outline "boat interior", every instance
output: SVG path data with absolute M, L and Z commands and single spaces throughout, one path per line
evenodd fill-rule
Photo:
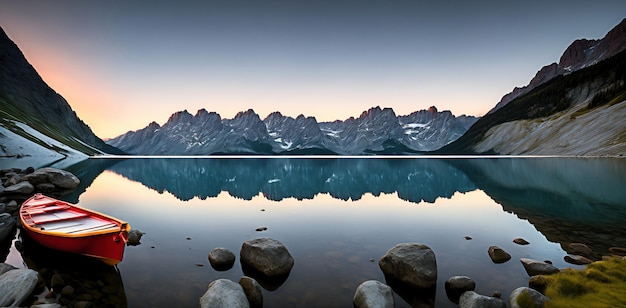
M 114 230 L 119 230 L 119 225 L 115 222 L 80 211 L 68 205 L 58 204 L 48 205 L 32 207 L 25 210 L 28 214 L 33 226 L 42 230 L 60 232 L 71 234 L 91 233 L 91 232 L 111 229 Z

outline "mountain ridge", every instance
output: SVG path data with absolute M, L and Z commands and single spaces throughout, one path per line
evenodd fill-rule
M 438 148 L 460 137 L 478 118 L 464 115 L 456 117 L 449 111 L 440 112 L 434 107 L 398 117 L 391 108 L 381 108 L 377 106 L 362 112 L 358 118 L 351 117 L 343 121 L 317 122 L 316 118 L 300 115 L 295 118 L 282 115 L 279 111 L 271 113 L 263 120 L 251 109 L 237 113 L 233 119 L 223 119 L 219 114 L 201 109 L 194 116 L 186 110 L 175 112 L 162 127 L 154 122 L 141 129 L 127 132 L 106 142 L 131 154 L 182 155 L 242 154 L 329 154 L 350 155 L 373 154 L 401 154 L 422 152 Z
M 565 50 L 561 56 L 558 63 L 554 62 L 541 68 L 531 80 L 528 85 L 521 87 L 516 87 L 510 92 L 504 95 L 501 100 L 486 114 L 493 113 L 518 97 L 528 93 L 542 84 L 558 76 L 566 75 L 589 66 L 616 55 L 620 52 L 626 49 L 626 17 L 619 24 L 614 27 L 601 39 L 596 40 L 582 39 L 578 39 L 572 42 Z

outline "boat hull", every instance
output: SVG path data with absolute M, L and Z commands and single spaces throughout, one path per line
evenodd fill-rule
M 20 217 L 24 231 L 34 240 L 47 247 L 61 251 L 79 254 L 96 258 L 110 265 L 115 265 L 123 259 L 124 251 L 127 241 L 130 226 L 125 222 L 112 217 L 52 198 L 38 194 L 24 202 L 20 211 Z
M 26 233 L 34 240 L 47 247 L 61 251 L 80 254 L 99 259 L 105 263 L 111 265 L 115 265 L 122 261 L 126 242 L 123 237 L 119 232 L 79 237 L 63 237 L 35 232 L 31 229 L 25 228 Z

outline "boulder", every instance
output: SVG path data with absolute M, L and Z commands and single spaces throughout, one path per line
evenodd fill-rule
M 476 285 L 474 281 L 470 278 L 466 276 L 454 276 L 450 278 L 445 282 L 445 288 L 447 297 L 454 303 L 458 304 L 460 296 L 467 291 L 473 291 Z
M 536 275 L 531 277 L 530 278 L 528 284 L 530 288 L 531 288 L 543 294 L 544 294 L 548 284 L 548 282 L 545 276 L 543 275 Z
M 50 183 L 41 183 L 34 186 L 40 191 L 46 193 L 52 192 L 56 190 L 56 186 Z
M 67 189 L 72 189 L 76 187 L 80 184 L 80 180 L 75 176 L 71 173 L 66 171 L 54 168 L 47 167 L 39 169 L 32 173 L 26 176 L 29 182 L 37 185 L 46 182 L 50 183 L 60 188 Z M 45 176 L 45 181 L 42 181 L 44 174 Z
M 47 173 L 43 172 L 33 172 L 23 177 L 23 180 L 27 181 L 36 186 L 40 184 L 49 183 L 47 177 Z
M 5 263 L 0 263 L 0 276 L 5 273 L 11 270 L 17 269 L 17 268 L 9 264 Z
M 217 270 L 221 271 L 230 269 L 234 264 L 236 258 L 233 252 L 226 248 L 220 247 L 215 248 L 209 253 L 208 258 L 212 267 Z
M 544 307 L 545 303 L 550 299 L 537 291 L 533 289 L 526 287 L 520 287 L 512 291 L 510 295 L 509 300 L 511 308 L 539 307 Z
M 263 298 L 262 289 L 260 285 L 256 280 L 252 278 L 247 276 L 243 276 L 239 281 L 239 283 L 242 287 L 249 303 L 251 307 L 263 307 Z
M 563 260 L 571 264 L 579 265 L 583 265 L 592 263 L 593 261 L 585 257 L 578 255 L 566 255 Z
M 556 267 L 552 265 L 545 262 L 535 260 L 526 258 L 521 258 L 520 261 L 524 267 L 529 276 L 542 275 L 550 275 L 561 271 Z
M 16 221 L 10 214 L 6 213 L 2 213 L 1 215 L 0 213 L 0 242 L 3 242 L 11 233 L 15 227 L 16 223 Z
M 128 238 L 127 245 L 134 246 L 136 246 L 140 244 L 140 240 L 144 233 L 136 229 L 131 229 L 128 234 Z
M 27 182 L 23 181 L 25 182 L 20 182 L 14 185 L 9 186 L 5 188 L 4 193 L 7 194 L 21 194 L 26 195 L 31 194 L 33 193 L 35 189 L 33 185 L 31 183 Z
M 378 307 L 393 308 L 395 305 L 392 288 L 383 283 L 375 280 L 371 280 L 361 283 L 357 288 L 353 300 L 353 304 L 355 308 L 369 308 Z
M 210 283 L 207 290 L 199 300 L 201 308 L 205 308 L 230 307 L 234 308 L 241 307 L 250 307 L 242 286 L 228 279 L 219 279 Z
M 13 306 L 19 306 L 22 302 L 28 298 L 33 291 L 38 281 L 38 275 L 36 271 L 29 269 L 14 269 L 5 273 L 0 276 L 0 295 L 0 307 Z
M 13 214 L 17 212 L 19 208 L 19 204 L 14 200 L 10 200 L 5 206 L 5 212 L 11 214 Z
M 511 259 L 511 255 L 499 247 L 497 246 L 490 246 L 488 249 L 488 253 L 493 263 L 502 263 L 506 262 Z
M 434 252 L 426 245 L 415 243 L 403 243 L 395 246 L 386 252 L 386 253 L 379 261 L 379 266 L 386 277 L 396 280 L 411 288 L 429 288 L 435 286 L 437 279 L 437 266 Z
M 467 291 L 462 294 L 459 300 L 459 307 L 462 308 L 506 308 L 506 303 L 502 299 L 498 298 L 481 295 L 473 291 Z
M 280 241 L 269 238 L 259 238 L 257 239 L 249 240 L 243 243 L 240 253 L 240 262 L 244 265 L 267 277 L 281 277 L 286 276 L 290 273 L 295 261 L 287 249 Z

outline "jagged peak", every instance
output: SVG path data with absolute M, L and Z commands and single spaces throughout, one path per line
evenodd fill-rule
M 379 107 L 381 106 L 376 106 L 364 111 L 363 111 L 359 117 L 359 119 L 364 119 L 364 118 L 379 114 L 384 111 Z M 391 108 L 385 108 L 385 110 L 389 109 Z
M 438 113 L 438 110 L 436 106 L 432 106 L 428 108 L 428 112 L 433 113 Z
M 157 122 L 153 121 L 151 122 L 150 122 L 146 128 L 155 129 L 159 129 L 161 127 Z
M 259 117 L 252 108 L 251 108 L 246 111 L 241 111 L 236 114 L 234 118 L 235 119 L 243 117 L 252 116 L 254 116 Z
M 598 43 L 598 40 L 581 39 L 577 39 L 568 46 L 560 58 L 559 63 L 559 67 L 564 68 L 570 67 L 570 66 L 585 62 L 589 55 L 587 52 L 589 49 Z
M 197 111 L 195 115 L 196 117 L 199 116 L 203 115 L 207 115 L 210 113 L 204 108 L 202 108 L 198 110 Z
M 188 120 L 194 116 L 191 114 L 185 109 L 185 110 L 174 112 L 169 118 L 167 122 L 178 122 L 182 120 Z

